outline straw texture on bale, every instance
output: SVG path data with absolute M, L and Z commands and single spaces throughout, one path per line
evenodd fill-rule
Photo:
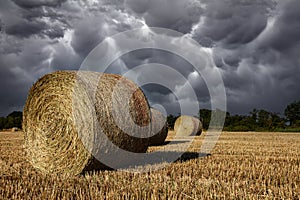
M 115 121 L 121 121 L 125 126 L 129 119 L 122 113 L 126 112 L 130 114 L 132 120 L 139 126 L 148 126 L 150 122 L 150 109 L 147 101 L 143 93 L 133 82 L 116 75 L 93 72 L 82 72 L 79 79 L 77 71 L 59 71 L 44 76 L 37 81 L 30 89 L 24 109 L 23 120 L 23 128 L 25 135 L 25 147 L 27 156 L 30 163 L 44 173 L 61 173 L 73 175 L 81 173 L 86 170 L 101 169 L 105 169 L 108 167 L 96 159 L 94 152 L 98 152 L 102 153 L 109 150 L 110 146 L 102 140 L 103 138 L 99 133 L 99 128 L 113 144 L 120 148 L 131 152 L 142 153 L 146 152 L 149 142 L 148 133 L 139 133 L 144 137 L 133 137 L 122 130 Z M 125 102 L 123 102 L 124 94 L 131 94 L 129 104 L 129 111 L 125 110 Z M 115 110 L 112 103 L 113 97 L 118 109 L 119 110 Z M 132 127 L 126 127 L 128 131 Z
M 201 135 L 202 131 L 202 124 L 200 120 L 194 117 L 190 116 L 180 116 L 175 122 L 174 126 L 174 130 L 176 134 L 185 136 L 194 135 Z
M 164 144 L 166 138 L 168 133 L 168 129 L 166 117 L 159 111 L 155 109 L 151 108 L 151 118 L 152 134 L 156 134 L 148 138 L 150 139 L 149 143 L 151 144 L 149 145 L 160 145 Z

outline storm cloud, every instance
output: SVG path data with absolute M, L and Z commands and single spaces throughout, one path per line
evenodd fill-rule
M 156 26 L 178 31 L 195 40 L 209 52 L 216 67 L 221 73 L 226 90 L 228 111 L 232 113 L 247 113 L 254 108 L 262 108 L 281 113 L 287 104 L 300 98 L 299 88 L 300 70 L 299 52 L 300 48 L 300 2 L 296 0 L 281 1 L 277 0 L 188 0 L 184 1 L 178 0 L 104 0 L 100 1 L 84 0 L 75 1 L 69 0 L 3 0 L 0 4 L 0 69 L 1 77 L 0 116 L 4 116 L 14 110 L 22 110 L 29 88 L 38 78 L 47 73 L 58 70 L 79 69 L 84 59 L 97 45 L 115 34 L 136 28 Z M 185 86 L 187 81 L 193 88 L 197 95 L 197 99 L 201 107 L 210 108 L 210 95 L 203 77 L 196 73 L 192 65 L 186 60 L 177 55 L 157 49 L 141 49 L 124 55 L 111 64 L 111 72 L 121 74 L 141 64 L 158 63 L 169 66 L 179 72 L 186 78 L 186 82 L 177 81 L 171 76 L 164 76 L 165 81 L 175 84 L 172 88 L 184 100 L 187 96 Z M 143 88 L 152 104 L 162 104 L 169 113 L 178 114 L 178 102 L 171 90 L 158 85 L 152 84 Z M 142 78 L 157 76 L 150 68 Z M 107 48 L 117 50 L 118 46 L 108 46 Z M 191 50 L 197 52 L 197 48 Z

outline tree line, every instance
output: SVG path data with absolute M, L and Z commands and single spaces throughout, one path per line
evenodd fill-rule
M 20 111 L 15 111 L 11 113 L 6 117 L 0 117 L 0 130 L 13 128 L 17 128 L 21 129 L 22 127 L 22 112 Z
M 246 115 L 232 115 L 228 112 L 226 112 L 216 109 L 218 110 L 201 109 L 198 116 L 202 123 L 205 130 L 207 130 L 209 126 L 211 119 L 212 114 L 216 114 L 219 116 L 225 115 L 225 120 L 223 130 L 226 131 L 295 131 L 300 132 L 300 101 L 287 105 L 284 111 L 284 116 L 282 116 L 277 113 L 267 111 L 262 109 L 260 110 L 254 109 Z M 6 117 L 0 117 L 0 130 L 13 128 L 14 127 L 22 129 L 22 111 L 14 111 Z M 168 125 L 170 129 L 173 129 L 176 120 L 178 116 L 170 115 L 167 118 Z
M 225 116 L 225 118 L 223 130 L 226 131 L 293 131 L 300 132 L 300 101 L 294 102 L 290 104 L 285 108 L 284 112 L 284 116 L 282 116 L 277 113 L 267 111 L 263 109 L 257 110 L 259 109 L 253 109 L 249 114 L 243 115 L 232 115 L 228 112 L 226 112 L 216 109 L 218 110 L 201 109 L 198 116 L 201 121 L 203 125 L 203 129 L 207 130 L 211 121 L 211 117 L 214 113 L 217 116 Z M 178 116 L 169 115 L 167 119 L 169 127 L 172 129 L 176 120 Z

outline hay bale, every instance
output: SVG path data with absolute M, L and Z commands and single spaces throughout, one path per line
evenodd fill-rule
M 16 132 L 20 130 L 16 127 L 12 127 L 14 128 L 11 128 L 11 132 Z
M 194 117 L 190 116 L 180 116 L 175 122 L 174 126 L 174 130 L 176 134 L 185 136 L 194 135 L 201 135 L 202 131 L 202 124 L 200 120 Z
M 149 143 L 151 144 L 149 145 L 160 145 L 164 144 L 166 138 L 168 133 L 168 129 L 166 117 L 159 111 L 155 109 L 151 108 L 151 121 L 152 133 L 154 134 L 156 134 L 149 138 L 150 139 Z
M 107 74 L 102 74 L 94 72 L 80 72 L 80 76 L 74 71 L 59 71 L 44 76 L 37 81 L 31 88 L 24 108 L 23 119 L 23 128 L 25 135 L 25 148 L 28 159 L 33 166 L 39 169 L 44 173 L 60 173 L 73 175 L 78 174 L 86 170 L 101 169 L 107 169 L 106 165 L 100 162 L 94 157 L 95 153 L 105 153 L 109 152 L 111 147 L 105 139 L 106 137 L 115 145 L 120 148 L 131 152 L 142 153 L 146 152 L 150 139 L 146 137 L 151 133 L 143 132 L 135 137 L 128 135 L 115 121 L 121 121 L 123 125 L 128 126 L 126 131 L 130 131 L 132 121 L 137 125 L 142 127 L 150 124 L 150 109 L 147 101 L 142 91 L 132 82 L 117 75 Z M 124 99 L 125 95 L 130 96 L 128 107 Z M 98 133 L 100 128 L 105 135 L 105 138 Z

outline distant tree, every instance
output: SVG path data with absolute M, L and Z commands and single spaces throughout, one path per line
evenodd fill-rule
M 289 121 L 291 126 L 295 126 L 297 121 L 300 121 L 300 101 L 296 102 L 295 102 L 288 105 L 287 106 L 284 112 L 284 113 L 286 117 Z
M 0 117 L 0 130 L 4 129 L 6 124 L 6 120 L 7 121 L 5 117 Z
M 22 112 L 20 111 L 14 111 L 7 116 L 7 117 L 20 118 L 22 118 Z
M 8 124 L 9 122 L 9 127 L 7 128 L 14 128 L 12 127 L 22 128 L 22 112 L 18 111 L 15 111 L 11 113 L 7 116 Z
M 272 113 L 270 114 L 271 118 L 271 123 L 272 121 L 271 129 L 273 130 L 277 128 L 281 128 L 279 129 L 285 128 L 285 119 L 281 117 L 277 114 L 276 113 Z
M 269 129 L 270 128 L 272 124 L 271 117 L 271 113 L 265 110 L 259 110 L 258 113 L 258 118 L 257 120 L 259 127 L 265 128 Z
M 225 121 L 224 121 L 228 115 L 229 117 L 230 115 L 230 113 L 223 111 L 219 109 L 215 109 L 217 110 L 213 110 L 212 113 L 213 121 L 210 122 L 211 126 L 214 128 L 223 128 L 225 123 Z
M 224 127 L 228 127 L 231 123 L 231 116 L 229 112 L 227 112 L 226 115 L 224 126 Z
M 22 128 L 22 112 L 18 111 L 15 111 L 11 113 L 6 117 L 0 117 L 0 129 L 7 129 L 15 127 L 20 128 Z
M 230 113 L 228 112 L 223 111 L 219 109 L 213 110 L 214 111 L 207 109 L 201 109 L 199 112 L 199 118 L 203 125 L 203 129 L 207 130 L 211 124 L 211 128 L 221 128 L 223 127 L 223 120 L 225 120 L 224 123 L 226 127 L 226 123 L 229 123 L 229 119 Z M 213 120 L 213 121 L 211 121 L 212 119 L 210 118 L 214 117 Z M 218 127 L 221 125 L 222 127 Z
M 258 116 L 259 110 L 255 109 L 252 110 L 252 112 L 251 110 L 249 114 L 251 115 L 245 116 L 245 119 L 244 120 L 247 126 L 249 131 L 253 131 L 257 130 L 258 124 Z
M 231 131 L 250 131 L 254 130 L 254 126 L 256 126 L 252 124 L 253 119 L 249 116 L 243 115 L 233 115 L 235 116 L 231 116 L 227 117 L 225 125 L 224 130 Z
M 201 121 L 203 125 L 203 129 L 207 130 L 208 129 L 211 118 L 211 110 L 206 109 L 202 109 L 199 111 L 200 121 Z
M 174 129 L 174 125 L 176 120 L 178 117 L 179 116 L 175 116 L 171 114 L 167 116 L 167 118 L 168 128 L 172 130 Z
M 251 118 L 253 121 L 253 123 L 256 123 L 257 121 L 258 116 L 257 118 L 258 112 L 258 110 L 254 108 L 254 109 L 250 112 Z

